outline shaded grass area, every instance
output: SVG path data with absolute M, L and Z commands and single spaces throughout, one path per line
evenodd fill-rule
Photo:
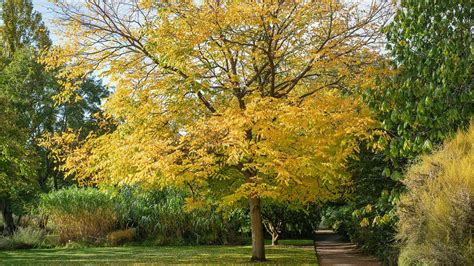
M 0 265 L 80 265 L 84 264 L 91 265 L 112 265 L 139 264 L 143 263 L 160 265 L 167 264 L 250 264 L 249 260 L 251 252 L 251 246 L 181 246 L 177 247 L 163 246 L 132 246 L 130 247 L 107 247 L 72 249 L 64 249 L 60 248 L 50 249 L 15 250 L 16 251 L 0 251 Z M 289 241 L 287 246 L 284 240 L 280 246 L 266 246 L 266 254 L 269 261 L 265 263 L 258 263 L 258 265 L 269 265 L 278 264 L 299 265 L 303 264 L 310 265 L 317 265 L 316 255 L 311 242 L 309 246 L 301 245 L 302 242 L 293 242 Z M 299 243 L 300 245 L 291 245 L 291 243 Z

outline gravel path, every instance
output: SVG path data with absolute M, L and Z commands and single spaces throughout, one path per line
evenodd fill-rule
M 315 244 L 320 266 L 339 265 L 353 265 L 376 266 L 383 265 L 379 261 L 372 257 L 363 254 L 356 245 L 346 240 L 341 236 L 335 233 L 331 230 L 318 230 L 316 233 Z

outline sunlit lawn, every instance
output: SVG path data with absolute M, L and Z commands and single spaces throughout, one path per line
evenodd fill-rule
M 54 265 L 105 264 L 111 265 L 124 264 L 213 264 L 242 264 L 249 263 L 249 259 L 251 250 L 251 246 L 181 246 L 177 247 L 163 246 L 152 247 L 150 246 L 135 246 L 131 247 L 105 247 L 74 249 L 57 248 L 55 249 L 41 249 L 6 251 L 0 251 L 0 265 Z M 307 264 L 316 265 L 317 263 L 315 252 L 311 241 L 292 240 L 290 241 L 281 241 L 279 246 L 266 246 L 266 251 L 268 263 L 257 264 L 260 265 L 281 264 L 296 265 Z

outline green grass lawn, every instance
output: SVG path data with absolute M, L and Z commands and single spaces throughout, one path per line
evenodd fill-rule
M 106 247 L 71 249 L 60 248 L 48 249 L 40 249 L 5 251 L 0 251 L 0 265 L 71 265 L 88 264 L 86 265 L 148 264 L 242 264 L 250 263 L 251 246 L 181 246 L 177 247 L 163 246 L 133 246 L 129 247 Z M 291 240 L 287 241 L 283 240 L 279 246 L 266 246 L 267 263 L 260 263 L 257 265 L 287 264 L 296 265 L 306 264 L 307 265 L 316 265 L 317 261 L 314 249 L 311 241 Z

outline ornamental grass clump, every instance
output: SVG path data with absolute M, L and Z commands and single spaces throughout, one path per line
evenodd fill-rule
M 60 190 L 48 194 L 44 194 L 41 198 L 40 207 L 42 214 L 47 217 L 51 227 L 59 236 L 60 243 L 66 243 L 70 241 L 76 241 L 99 242 L 105 239 L 106 235 L 113 230 L 117 222 L 117 217 L 115 207 L 111 195 L 94 188 L 79 188 L 73 187 L 68 189 Z
M 453 140 L 446 142 L 440 150 L 430 155 L 423 156 L 419 163 L 412 166 L 407 172 L 405 182 L 409 192 L 401 198 L 398 209 L 400 221 L 398 225 L 398 237 L 401 241 L 401 252 L 399 260 L 400 265 L 474 265 L 474 240 L 473 236 L 474 218 L 474 124 L 468 131 L 459 133 Z

